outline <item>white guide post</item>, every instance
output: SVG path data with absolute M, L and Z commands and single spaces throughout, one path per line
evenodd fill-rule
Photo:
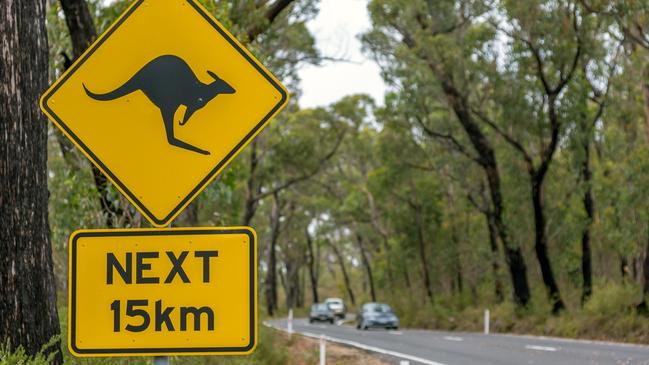
M 485 335 L 489 334 L 490 330 L 490 313 L 489 309 L 485 309 L 484 314 L 484 333 Z
M 326 336 L 322 335 L 320 337 L 320 365 L 326 365 L 326 342 L 325 337 Z
M 293 309 L 289 309 L 288 316 L 287 326 L 288 336 L 290 340 L 293 333 Z

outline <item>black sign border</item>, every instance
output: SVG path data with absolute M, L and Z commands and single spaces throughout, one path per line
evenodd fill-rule
M 42 105 L 53 118 L 57 121 L 59 125 L 105 174 L 115 183 L 144 214 L 149 220 L 159 226 L 166 226 L 182 207 L 189 203 L 216 175 L 218 171 L 228 163 L 242 148 L 267 122 L 286 102 L 288 98 L 286 91 L 247 54 L 211 17 L 202 10 L 195 0 L 184 0 L 189 4 L 234 48 L 281 94 L 281 99 L 273 108 L 200 182 L 165 218 L 159 219 L 129 190 L 127 186 L 112 173 L 107 167 L 60 118 L 49 106 L 48 101 L 53 95 L 76 71 L 129 17 L 145 0 L 137 0 L 127 11 L 83 56 L 50 92 L 43 97 Z
M 253 349 L 256 344 L 256 326 L 255 315 L 256 289 L 255 270 L 256 266 L 255 257 L 255 235 L 251 229 L 243 228 L 215 228 L 210 229 L 137 230 L 131 231 L 105 231 L 101 230 L 93 231 L 82 231 L 74 234 L 70 243 L 71 256 L 70 277 L 70 328 L 69 345 L 74 352 L 81 355 L 129 355 L 133 356 L 151 354 L 188 354 L 186 355 L 205 353 L 244 353 Z M 197 235 L 211 235 L 235 234 L 244 234 L 248 236 L 250 241 L 250 304 L 250 341 L 247 346 L 239 347 L 191 347 L 165 348 L 87 349 L 79 349 L 76 344 L 76 305 L 77 257 L 77 240 L 86 237 L 119 237 Z

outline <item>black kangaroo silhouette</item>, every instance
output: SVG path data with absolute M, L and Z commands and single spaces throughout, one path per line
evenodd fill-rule
M 178 108 L 183 105 L 187 108 L 180 126 L 185 125 L 191 116 L 219 94 L 232 94 L 236 92 L 234 88 L 210 71 L 206 72 L 215 80 L 209 84 L 202 83 L 196 76 L 187 63 L 179 57 L 172 55 L 163 55 L 152 60 L 144 66 L 124 84 L 111 92 L 101 94 L 93 93 L 83 84 L 85 91 L 89 97 L 101 101 L 110 101 L 140 90 L 147 96 L 150 101 L 160 109 L 165 128 L 168 144 L 208 156 L 211 153 L 175 138 L 173 119 Z

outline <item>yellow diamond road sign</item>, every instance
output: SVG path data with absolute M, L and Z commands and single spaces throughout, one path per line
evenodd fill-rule
M 75 232 L 70 239 L 69 267 L 68 344 L 70 351 L 77 356 L 97 356 L 247 354 L 252 352 L 257 342 L 257 276 L 256 237 L 254 231 L 247 227 L 222 228 L 83 230 Z
M 72 66 L 42 97 L 41 106 L 44 112 L 153 224 L 159 227 L 167 225 L 244 148 L 287 103 L 288 93 L 278 80 L 217 21 L 195 0 L 137 0 Z

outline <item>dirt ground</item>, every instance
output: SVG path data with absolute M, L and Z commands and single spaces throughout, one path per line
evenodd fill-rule
M 328 342 L 326 348 L 326 365 L 350 365 L 354 364 L 371 365 L 390 365 L 395 362 L 389 362 L 378 356 L 362 350 L 349 347 Z M 289 365 L 319 365 L 319 340 L 293 334 L 290 344 L 289 350 L 291 354 Z M 285 341 L 289 342 L 286 333 L 281 333 Z

